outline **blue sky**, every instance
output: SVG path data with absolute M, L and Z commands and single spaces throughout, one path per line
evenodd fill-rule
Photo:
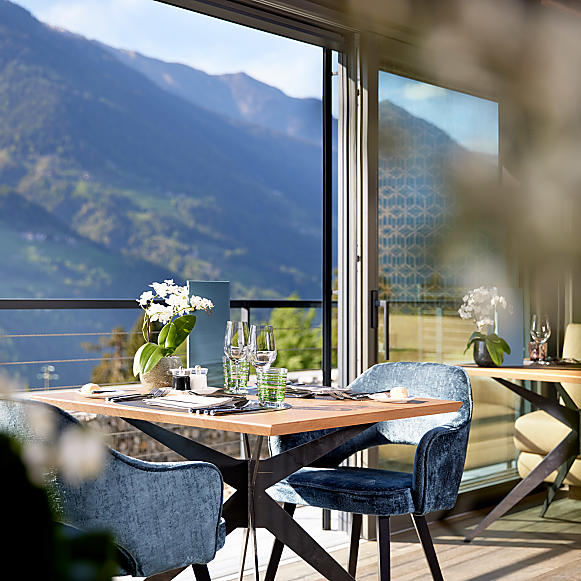
M 230 73 L 243 71 L 257 79 L 279 88 L 293 97 L 321 97 L 322 52 L 320 48 L 218 20 L 151 0 L 13 0 L 28 10 L 40 20 L 116 47 L 134 50 L 143 54 L 168 61 L 184 63 L 212 74 Z
M 421 82 L 388 73 L 381 72 L 379 76 L 379 100 L 387 99 L 418 117 L 425 119 L 442 129 L 460 144 L 471 150 L 494 155 L 498 155 L 498 106 L 495 102 Z

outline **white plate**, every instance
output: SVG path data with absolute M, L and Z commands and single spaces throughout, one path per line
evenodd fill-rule
M 384 392 L 385 393 L 370 394 L 368 397 L 373 400 L 376 401 L 388 403 L 405 403 L 415 399 L 415 396 L 410 396 L 402 398 L 395 398 L 389 397 L 389 394 Z
M 131 392 L 114 389 L 108 390 L 98 390 L 104 392 L 100 393 L 87 393 L 78 388 L 77 393 L 84 397 L 98 399 L 103 399 L 116 396 L 123 395 L 127 394 L 128 396 Z
M 214 394 L 220 390 L 220 388 L 208 386 L 207 387 L 201 388 L 192 389 L 189 391 L 191 391 L 197 395 L 202 395 L 200 396 Z

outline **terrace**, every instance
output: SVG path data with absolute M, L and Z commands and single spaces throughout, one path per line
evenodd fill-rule
M 208 26 L 231 26 L 232 34 L 255 34 L 291 43 L 295 51 L 312 50 L 322 92 L 316 115 L 288 113 L 304 99 L 270 101 L 251 84 L 242 86 L 238 112 L 229 119 L 224 93 L 204 94 L 200 85 L 187 85 L 174 69 L 156 68 L 145 57 L 105 47 L 127 70 L 106 69 L 103 84 L 87 85 L 85 102 L 113 103 L 107 125 L 81 111 L 80 120 L 91 124 L 95 142 L 119 143 L 119 161 L 125 143 L 115 130 L 134 132 L 126 148 L 141 155 L 115 164 L 109 159 L 76 176 L 72 160 L 46 161 L 57 147 L 50 142 L 38 159 L 11 141 L 0 166 L 0 240 L 4 240 L 7 289 L 0 297 L 0 380 L 28 393 L 77 389 L 90 380 L 102 385 L 132 385 L 131 361 L 142 341 L 140 311 L 134 295 L 151 281 L 145 277 L 231 281 L 230 319 L 275 326 L 279 366 L 289 368 L 289 380 L 344 388 L 374 365 L 387 362 L 471 363 L 473 351 L 464 352 L 475 322 L 457 316 L 467 289 L 491 286 L 511 304 L 491 324 L 513 349 L 504 362 L 519 367 L 528 357 L 532 314 L 546 315 L 552 328 L 545 349 L 555 365 L 581 356 L 564 338 L 581 320 L 579 265 L 581 241 L 575 219 L 579 210 L 578 143 L 581 88 L 576 74 L 581 64 L 581 6 L 576 2 L 454 2 L 328 2 L 321 0 L 165 0 L 151 4 L 186 23 L 204 14 Z M 578 441 L 517 505 L 466 544 L 464 538 L 535 467 L 523 467 L 523 452 L 547 459 L 549 450 L 525 449 L 515 422 L 545 404 L 579 430 L 577 385 L 542 375 L 539 365 L 537 377 L 511 377 L 511 383 L 545 399 L 528 401 L 497 379 L 470 371 L 473 411 L 464 470 L 455 507 L 429 514 L 430 530 L 444 579 L 573 579 L 581 561 Z M 185 457 L 118 416 L 81 411 L 81 422 L 104 434 L 107 445 L 123 454 L 149 462 L 179 462 Z M 348 567 L 352 512 L 299 505 L 294 518 L 339 564 Z M 431 573 L 408 515 L 391 517 L 391 577 L 399 579 L 428 579 Z M 197 425 L 165 423 L 174 432 L 237 458 L 247 458 L 261 434 Z M 413 471 L 415 446 L 389 443 L 357 451 L 345 461 L 348 468 Z M 208 566 L 212 580 L 237 579 L 244 530 L 234 530 Z M 361 527 L 357 579 L 375 578 L 380 564 L 375 516 L 365 516 Z M 285 546 L 276 580 L 326 578 Z M 256 532 L 260 576 L 265 577 L 273 536 L 261 527 Z M 167 124 L 169 134 L 146 134 L 147 123 L 121 125 L 143 114 Z M 114 100 L 118 86 L 136 90 L 128 105 Z M 556 495 L 545 516 L 538 516 L 552 481 Z M 243 579 L 257 579 L 250 545 Z M 184 344 L 178 352 L 185 364 L 206 363 L 195 359 Z M 0 73 L 9 87 L 19 86 L 7 66 Z M 184 581 L 195 579 L 190 568 L 172 578 Z M 10 169 L 19 155 L 25 178 Z M 141 145 L 157 140 L 166 146 L 152 151 Z M 218 39 L 237 57 L 226 32 Z M 0 38 L 14 43 L 8 28 L 0 28 Z M 253 112 L 253 100 L 267 99 Z

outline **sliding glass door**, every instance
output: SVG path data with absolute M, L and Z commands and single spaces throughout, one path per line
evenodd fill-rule
M 459 318 L 458 309 L 467 290 L 475 286 L 507 285 L 503 243 L 487 224 L 480 223 L 477 215 L 471 215 L 468 201 L 473 181 L 489 180 L 492 184 L 499 179 L 499 108 L 496 102 L 379 69 L 377 82 L 377 215 L 368 217 L 377 221 L 377 307 L 375 357 L 377 361 L 428 361 L 454 363 L 470 360 L 470 354 L 464 355 L 466 342 L 474 328 L 473 323 Z M 512 435 L 515 413 L 514 396 L 491 381 L 473 381 L 475 408 L 465 479 L 487 478 L 511 468 L 514 458 Z M 389 446 L 379 450 L 376 461 L 379 466 L 404 468 L 413 462 L 413 448 Z

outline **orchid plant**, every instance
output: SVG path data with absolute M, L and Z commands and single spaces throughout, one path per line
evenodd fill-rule
M 179 346 L 183 343 L 194 328 L 196 323 L 196 316 L 192 313 L 199 310 L 209 313 L 214 305 L 209 299 L 194 295 L 190 297 L 186 286 L 179 286 L 170 278 L 161 283 L 155 282 L 149 285 L 154 290 L 143 292 L 138 301 L 144 312 L 144 320 L 142 330 L 146 343 L 139 348 L 134 357 L 133 368 L 134 375 L 151 371 L 162 358 L 173 354 Z M 151 322 L 159 322 L 165 325 L 158 334 L 157 344 L 151 341 Z M 156 301 L 156 299 L 163 299 L 164 303 Z
M 503 296 L 498 295 L 496 287 L 479 287 L 468 292 L 463 298 L 463 303 L 458 312 L 462 319 L 472 319 L 475 323 L 478 330 L 471 334 L 466 346 L 465 352 L 477 341 L 484 341 L 491 358 L 495 365 L 500 366 L 504 359 L 504 353 L 511 354 L 511 349 L 507 342 L 497 335 L 498 318 L 498 308 L 508 309 L 511 313 L 512 307 Z M 493 332 L 488 334 L 488 326 L 493 326 Z

